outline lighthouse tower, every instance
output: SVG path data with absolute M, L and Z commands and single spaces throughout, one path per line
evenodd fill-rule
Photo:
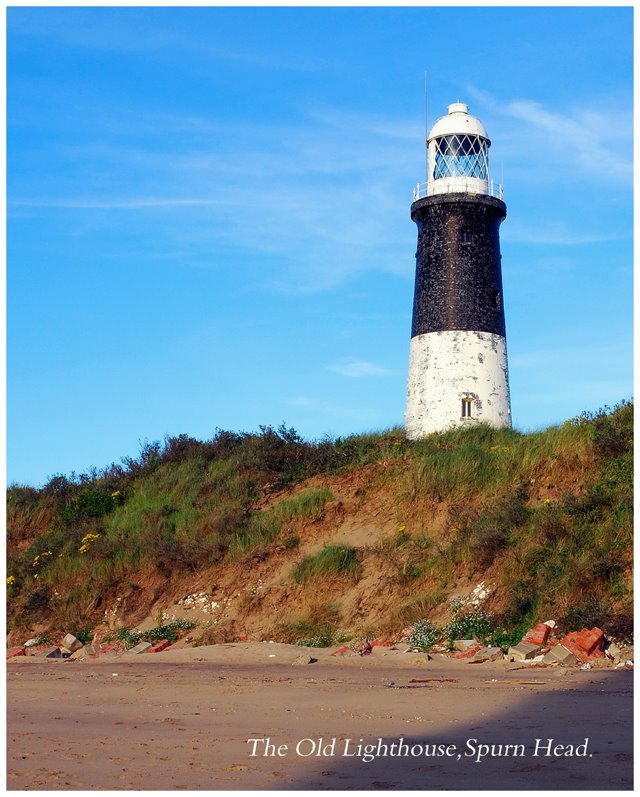
M 499 235 L 499 227 L 506 215 L 501 186 L 495 186 L 489 175 L 488 150 L 491 142 L 481 121 L 470 114 L 467 104 L 457 102 L 448 106 L 448 114 L 437 120 L 427 137 L 427 183 L 414 189 L 411 217 L 418 227 L 415 285 L 406 413 L 406 432 L 409 439 L 417 439 L 436 431 L 483 422 L 495 427 L 511 427 L 511 420 Z

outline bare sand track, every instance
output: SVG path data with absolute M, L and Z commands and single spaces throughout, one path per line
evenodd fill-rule
M 451 659 L 376 649 L 373 656 L 333 658 L 328 650 L 312 650 L 277 644 L 249 643 L 170 651 L 156 655 L 108 657 L 77 662 L 19 657 L 8 662 L 8 788 L 20 790 L 147 790 L 151 789 L 222 790 L 389 790 L 404 789 L 627 790 L 632 788 L 632 671 L 520 668 L 502 662 L 473 665 Z M 357 752 L 360 741 L 389 754 L 367 762 Z M 304 653 L 319 659 L 314 664 L 293 664 Z M 275 755 L 265 755 L 265 743 L 248 739 L 270 739 Z M 550 738 L 556 750 L 545 756 Z M 306 754 L 317 747 L 328 755 Z M 401 739 L 414 754 L 406 754 Z

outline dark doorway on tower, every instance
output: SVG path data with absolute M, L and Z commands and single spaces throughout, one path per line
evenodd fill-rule
M 462 406 L 461 410 L 462 418 L 469 418 L 473 417 L 473 411 L 474 399 L 470 397 L 463 397 L 462 400 Z

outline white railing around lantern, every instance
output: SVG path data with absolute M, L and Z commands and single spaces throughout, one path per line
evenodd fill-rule
M 454 182 L 447 179 L 435 180 L 428 183 L 419 183 L 413 189 L 413 201 L 416 201 L 427 196 L 449 193 L 459 193 L 486 194 L 494 197 L 503 200 L 504 196 L 503 184 L 494 184 L 493 180 L 480 182 L 477 178 L 469 182 L 461 182 L 460 178 L 456 178 Z M 481 184 L 484 190 L 478 190 Z

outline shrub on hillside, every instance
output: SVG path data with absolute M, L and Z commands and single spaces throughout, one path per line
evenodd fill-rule
M 355 548 L 345 545 L 335 545 L 326 547 L 314 556 L 307 557 L 295 567 L 292 574 L 294 579 L 297 583 L 304 583 L 322 577 L 349 576 L 356 581 L 361 567 Z
M 432 623 L 424 618 L 416 622 L 408 637 L 409 644 L 413 647 L 425 651 L 429 651 L 438 641 L 441 636 L 441 631 Z
M 486 612 L 480 609 L 471 611 L 458 613 L 453 618 L 443 629 L 444 633 L 448 639 L 450 644 L 457 639 L 469 639 L 474 637 L 481 641 L 489 637 L 495 626 L 495 620 L 493 616 Z

